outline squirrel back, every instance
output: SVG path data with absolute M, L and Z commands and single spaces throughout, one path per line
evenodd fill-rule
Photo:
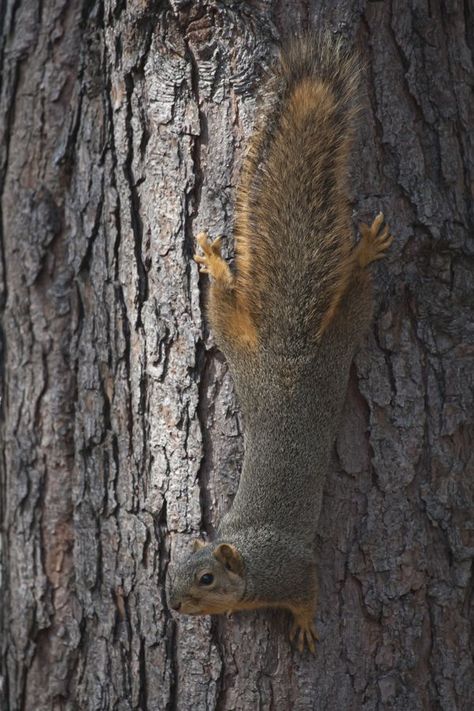
M 334 316 L 348 283 L 353 265 L 350 214 L 347 197 L 347 163 L 352 137 L 353 118 L 357 110 L 356 101 L 358 77 L 357 61 L 329 33 L 297 40 L 288 46 L 268 78 L 261 96 L 261 107 L 257 114 L 256 126 L 244 164 L 237 198 L 235 228 L 236 259 L 235 294 L 240 310 L 249 315 L 249 320 L 260 340 L 270 350 L 300 353 L 321 337 Z

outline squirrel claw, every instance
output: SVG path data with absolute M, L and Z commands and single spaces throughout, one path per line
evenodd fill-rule
M 215 238 L 211 244 L 211 250 L 215 253 L 219 254 L 220 256 L 220 249 L 222 240 L 222 236 L 219 236 Z

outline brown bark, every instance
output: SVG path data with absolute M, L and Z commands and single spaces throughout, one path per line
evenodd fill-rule
M 468 710 L 474 705 L 472 634 L 474 338 L 473 78 L 474 10 L 471 1 L 325 3 L 320 0 L 235 2 L 28 0 L 4 0 L 0 13 L 2 28 L 0 153 L 2 342 L 1 576 L 1 709 L 193 709 Z M 277 38 L 320 25 L 340 31 L 365 59 L 363 86 L 366 102 L 353 155 L 352 192 L 355 224 L 383 209 L 397 239 L 388 257 L 376 270 L 376 315 L 373 330 L 355 359 L 345 413 L 327 482 L 319 538 L 321 598 L 317 621 L 321 637 L 317 657 L 302 657 L 287 644 L 287 618 L 275 613 L 243 613 L 231 618 L 174 619 L 167 608 L 164 590 L 168 561 L 200 532 L 211 533 L 236 492 L 243 447 L 238 407 L 227 368 L 203 322 L 197 270 L 192 260 L 193 239 L 199 228 L 230 235 L 238 167 L 251 129 L 261 70 L 272 58 Z

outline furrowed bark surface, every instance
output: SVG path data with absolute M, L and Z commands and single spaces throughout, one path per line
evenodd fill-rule
M 473 80 L 474 10 L 471 2 L 340 2 L 265 0 L 250 2 L 4 0 L 0 13 L 2 31 L 0 129 L 2 366 L 1 549 L 1 709 L 305 710 L 377 709 L 467 711 L 474 701 L 472 638 L 474 335 Z M 316 622 L 321 636 L 316 658 L 301 656 L 287 644 L 287 617 L 262 611 L 225 618 L 172 618 L 164 590 L 169 560 L 201 533 L 211 534 L 236 493 L 243 450 L 242 429 L 231 377 L 202 319 L 203 290 L 192 256 L 195 235 L 203 228 L 230 236 L 238 168 L 252 127 L 256 94 L 264 67 L 272 61 L 278 41 L 306 28 L 323 26 L 342 33 L 362 54 L 364 107 L 353 152 L 351 190 L 355 225 L 383 209 L 396 239 L 387 259 L 375 268 L 376 312 L 373 328 L 355 360 L 344 416 L 326 486 L 319 538 L 321 600 Z M 226 240 L 226 256 L 232 257 L 232 240 Z

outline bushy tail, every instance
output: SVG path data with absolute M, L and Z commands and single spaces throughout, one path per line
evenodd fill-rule
M 296 40 L 282 52 L 279 62 L 272 71 L 262 93 L 261 110 L 257 113 L 256 127 L 244 165 L 237 203 L 235 231 L 236 247 L 236 288 L 238 301 L 249 314 L 263 343 L 271 347 L 299 351 L 304 345 L 303 341 L 313 341 L 320 337 L 331 320 L 345 291 L 351 268 L 351 236 L 346 184 L 353 119 L 355 113 L 358 77 L 357 62 L 352 54 L 345 50 L 341 41 L 324 34 Z

